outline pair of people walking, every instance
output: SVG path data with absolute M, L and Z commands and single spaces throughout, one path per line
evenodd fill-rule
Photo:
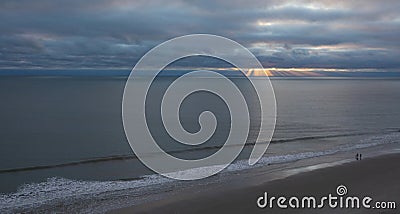
M 361 153 L 357 153 L 355 157 L 357 161 L 358 160 L 361 160 L 362 158 L 362 154 Z

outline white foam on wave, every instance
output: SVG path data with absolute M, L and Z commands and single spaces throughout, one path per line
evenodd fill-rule
M 170 186 L 175 186 L 174 180 L 158 175 L 149 175 L 137 180 L 127 181 L 79 181 L 62 178 L 49 178 L 46 182 L 27 184 L 20 187 L 16 193 L 0 194 L 0 213 L 26 212 L 39 209 L 42 212 L 49 212 L 55 209 L 71 212 L 75 211 L 93 213 L 100 213 L 113 208 L 122 207 L 125 202 L 133 203 L 135 198 L 142 197 L 146 191 L 151 193 L 151 189 L 155 190 L 154 193 L 159 193 L 166 184 Z M 269 156 L 263 157 L 255 166 L 249 166 L 247 160 L 243 160 L 237 161 L 226 168 L 222 173 L 226 173 L 272 164 L 286 163 L 303 159 L 316 157 L 365 148 L 386 144 L 399 142 L 400 138 L 400 133 L 394 133 L 386 135 L 378 136 L 365 139 L 357 144 L 353 144 L 343 145 L 337 148 L 328 150 L 313 152 L 308 152 L 275 156 Z M 210 167 L 218 167 L 216 166 L 209 166 L 173 173 L 200 173 L 205 170 L 210 170 Z
M 94 198 L 101 198 L 108 193 L 125 190 L 136 189 L 147 186 L 160 184 L 173 181 L 172 180 L 156 175 L 148 175 L 139 180 L 125 181 L 79 181 L 56 177 L 47 179 L 46 182 L 27 184 L 20 187 L 17 192 L 9 194 L 4 194 L 0 195 L 0 210 L 2 214 L 5 211 L 12 212 L 16 210 L 27 210 L 34 209 L 45 204 L 66 204 L 70 203 L 72 204 L 77 200 L 82 200 Z
M 398 143 L 400 140 L 400 133 L 386 134 L 388 135 L 376 136 L 372 137 L 361 140 L 359 144 L 348 144 L 340 146 L 336 148 L 327 150 L 311 152 L 305 152 L 301 153 L 289 154 L 274 156 L 266 156 L 260 159 L 254 167 L 263 166 L 269 164 L 275 164 L 292 162 L 304 159 L 317 157 L 336 154 L 340 152 L 344 152 L 371 147 L 387 144 L 394 143 Z M 231 165 L 227 167 L 227 171 L 234 171 L 244 169 L 249 167 L 247 160 L 240 160 Z

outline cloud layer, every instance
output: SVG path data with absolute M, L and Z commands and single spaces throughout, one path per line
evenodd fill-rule
M 241 43 L 252 51 L 262 62 L 265 67 L 290 68 L 322 68 L 400 70 L 400 12 L 400 1 L 365 1 L 287 1 L 283 0 L 259 1 L 185 1 L 181 0 L 171 1 L 130 1 L 124 0 L 98 1 L 90 0 L 86 1 L 72 0 L 68 1 L 52 0 L 40 0 L 36 1 L 24 0 L 2 0 L 0 6 L 0 68 L 131 68 L 144 53 L 159 43 L 177 36 L 195 33 L 209 33 L 228 37 Z

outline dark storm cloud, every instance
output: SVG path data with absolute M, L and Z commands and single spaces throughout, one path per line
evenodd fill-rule
M 34 1 L 24 0 L 16 1 L 0 1 L 0 68 L 22 68 L 37 67 L 60 68 L 130 68 L 148 50 L 161 42 L 176 36 L 194 33 L 210 33 L 224 36 L 234 39 L 248 47 L 266 66 L 279 67 L 355 68 L 399 69 L 400 26 L 399 1 L 247 1 L 128 1 L 121 0 L 105 1 L 76 1 L 44 0 Z

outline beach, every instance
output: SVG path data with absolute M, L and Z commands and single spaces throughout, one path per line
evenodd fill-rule
M 359 161 L 354 161 L 334 166 L 297 174 L 284 178 L 242 188 L 229 187 L 229 184 L 215 188 L 209 188 L 205 191 L 197 193 L 195 192 L 188 192 L 177 197 L 171 197 L 135 206 L 112 211 L 109 213 L 219 213 L 271 213 L 285 213 L 289 212 L 306 213 L 398 213 L 398 209 L 385 209 L 380 210 L 360 208 L 361 209 L 339 208 L 333 209 L 327 206 L 321 209 L 295 209 L 291 208 L 285 209 L 281 209 L 275 206 L 271 209 L 268 207 L 262 209 L 257 206 L 256 200 L 266 192 L 277 197 L 282 196 L 313 196 L 317 197 L 324 196 L 330 193 L 336 194 L 336 188 L 340 185 L 345 185 L 348 191 L 347 195 L 362 197 L 369 196 L 373 198 L 373 201 L 394 201 L 398 207 L 400 200 L 400 169 L 398 164 L 400 161 L 400 154 L 389 154 L 376 157 L 363 159 Z
M 197 201 L 190 209 L 200 212 L 204 209 L 232 209 L 225 204 L 243 205 L 235 200 L 244 200 L 243 209 L 257 209 L 255 200 L 266 191 L 270 192 L 268 184 L 301 173 L 308 174 L 314 170 L 346 164 L 355 161 L 355 153 L 363 153 L 363 160 L 353 164 L 367 163 L 368 159 L 400 151 L 399 113 L 400 106 L 399 79 L 300 79 L 280 78 L 272 80 L 279 109 L 273 138 L 265 154 L 255 165 L 248 165 L 248 156 L 252 149 L 252 143 L 247 144 L 237 159 L 220 173 L 204 179 L 191 181 L 179 181 L 156 174 L 141 163 L 133 153 L 124 135 L 121 118 L 122 91 L 126 79 L 121 77 L 8 77 L 0 79 L 0 91 L 1 108 L 0 155 L 3 160 L 0 164 L 0 213 L 96 213 L 145 210 L 153 210 L 164 205 L 166 211 L 175 212 L 176 203 L 185 214 L 184 202 Z M 172 142 L 165 138 L 159 118 L 150 118 L 151 127 L 159 131 L 160 146 L 172 155 L 182 158 L 202 158 L 219 151 L 219 145 L 225 141 L 229 119 L 222 114 L 217 123 L 221 126 L 207 143 L 191 148 Z M 198 121 L 198 114 L 192 113 L 206 101 L 186 106 L 181 115 L 189 128 L 194 128 Z M 320 190 L 323 194 L 334 192 L 339 182 L 335 182 Z M 160 78 L 161 89 L 170 83 L 172 77 Z M 314 184 L 294 182 L 306 189 L 312 189 Z M 200 99 L 209 101 L 215 112 L 226 111 L 213 105 L 212 99 Z M 355 181 L 360 180 L 358 173 L 348 175 Z M 351 182 L 345 182 L 350 192 L 355 188 Z M 382 179 L 390 179 L 394 176 L 381 173 Z M 281 189 L 288 191 L 294 189 L 285 184 Z M 209 170 L 203 167 L 195 170 Z M 269 208 L 258 210 L 268 212 Z M 230 197 L 220 199 L 225 194 Z M 249 130 L 255 133 L 256 127 Z M 234 210 L 242 211 L 233 205 Z M 287 209 L 298 212 L 302 210 Z M 201 108 L 195 112 L 202 112 Z
M 0 214 L 29 213 L 81 213 L 86 214 L 123 213 L 328 213 L 400 213 L 400 38 L 400 1 L 343 1 L 317 0 L 193 1 L 122 0 L 102 1 L 1 0 L 0 5 L 0 71 Z

